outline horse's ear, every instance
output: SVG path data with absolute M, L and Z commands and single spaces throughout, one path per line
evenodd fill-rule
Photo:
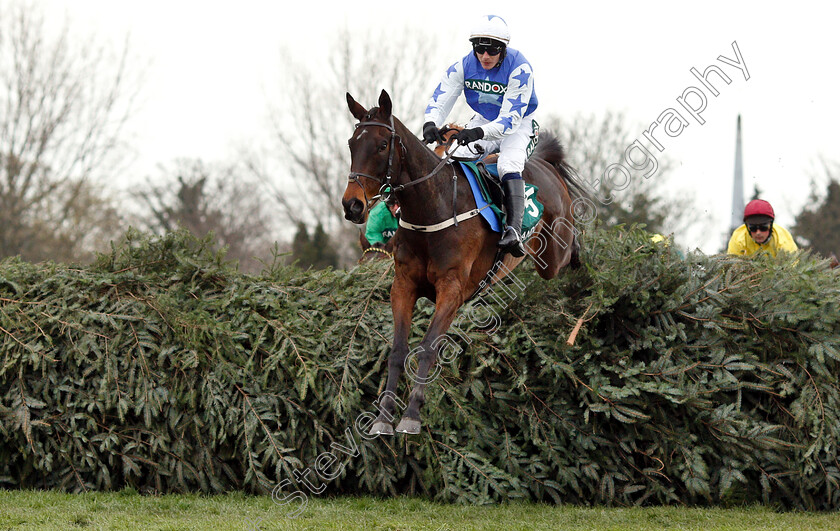
M 392 108 L 392 103 L 389 94 L 383 89 L 381 93 L 379 98 L 380 116 L 383 118 L 388 118 L 391 116 Z
M 351 113 L 357 120 L 362 121 L 367 112 L 367 110 L 363 107 L 347 92 L 346 97 L 349 109 Z

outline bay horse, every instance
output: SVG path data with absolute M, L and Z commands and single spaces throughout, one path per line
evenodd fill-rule
M 359 122 L 348 142 L 351 155 L 351 167 L 342 203 L 346 219 L 357 224 L 364 222 L 367 212 L 389 187 L 399 200 L 402 211 L 400 225 L 394 237 L 395 274 L 390 293 L 394 325 L 394 340 L 389 357 L 387 383 L 380 406 L 380 413 L 371 426 L 369 435 L 392 435 L 397 386 L 409 353 L 409 339 L 413 310 L 418 299 L 423 296 L 435 304 L 433 316 L 418 350 L 416 376 L 403 417 L 397 427 L 398 433 L 419 434 L 421 425 L 420 409 L 425 400 L 425 389 L 430 371 L 442 346 L 438 339 L 445 335 L 461 306 L 478 292 L 480 287 L 502 279 L 503 274 L 485 282 L 492 270 L 511 272 L 523 259 L 506 254 L 502 260 L 503 268 L 493 267 L 498 258 L 497 243 L 501 236 L 476 214 L 476 203 L 460 164 L 439 157 L 393 115 L 391 97 L 383 89 L 378 100 L 379 106 L 367 110 L 347 92 L 346 97 L 350 112 Z M 539 187 L 537 198 L 544 206 L 544 213 L 526 247 L 535 262 L 538 274 L 544 279 L 552 279 L 565 265 L 579 266 L 579 231 L 574 227 L 572 191 L 576 198 L 587 198 L 586 192 L 565 160 L 562 147 L 553 136 L 542 134 L 536 150 L 522 173 L 523 179 Z

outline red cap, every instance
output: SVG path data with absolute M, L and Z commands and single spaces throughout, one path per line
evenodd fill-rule
M 773 209 L 769 202 L 760 199 L 756 199 L 749 202 L 746 206 L 744 212 L 744 220 L 749 217 L 757 215 L 763 215 L 774 219 L 775 217 Z

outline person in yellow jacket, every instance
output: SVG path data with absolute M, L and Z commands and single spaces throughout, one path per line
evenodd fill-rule
M 734 231 L 729 241 L 727 253 L 733 255 L 750 256 L 758 252 L 766 252 L 775 257 L 779 251 L 792 252 L 796 251 L 797 247 L 790 233 L 783 227 L 774 224 L 775 215 L 772 207 L 769 202 L 759 199 L 751 200 L 746 206 L 744 213 L 744 223 Z

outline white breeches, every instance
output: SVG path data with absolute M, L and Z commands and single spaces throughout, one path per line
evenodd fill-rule
M 532 141 L 536 144 L 536 123 L 533 118 L 533 114 L 523 118 L 516 130 L 501 139 L 495 140 L 481 139 L 466 146 L 459 146 L 452 155 L 459 157 L 475 157 L 478 153 L 471 147 L 478 145 L 484 149 L 484 153 L 491 153 L 498 150 L 500 152 L 497 167 L 500 178 L 509 173 L 521 173 L 528 157 L 529 145 Z M 490 122 L 480 115 L 476 114 L 465 127 L 472 128 L 481 126 Z

